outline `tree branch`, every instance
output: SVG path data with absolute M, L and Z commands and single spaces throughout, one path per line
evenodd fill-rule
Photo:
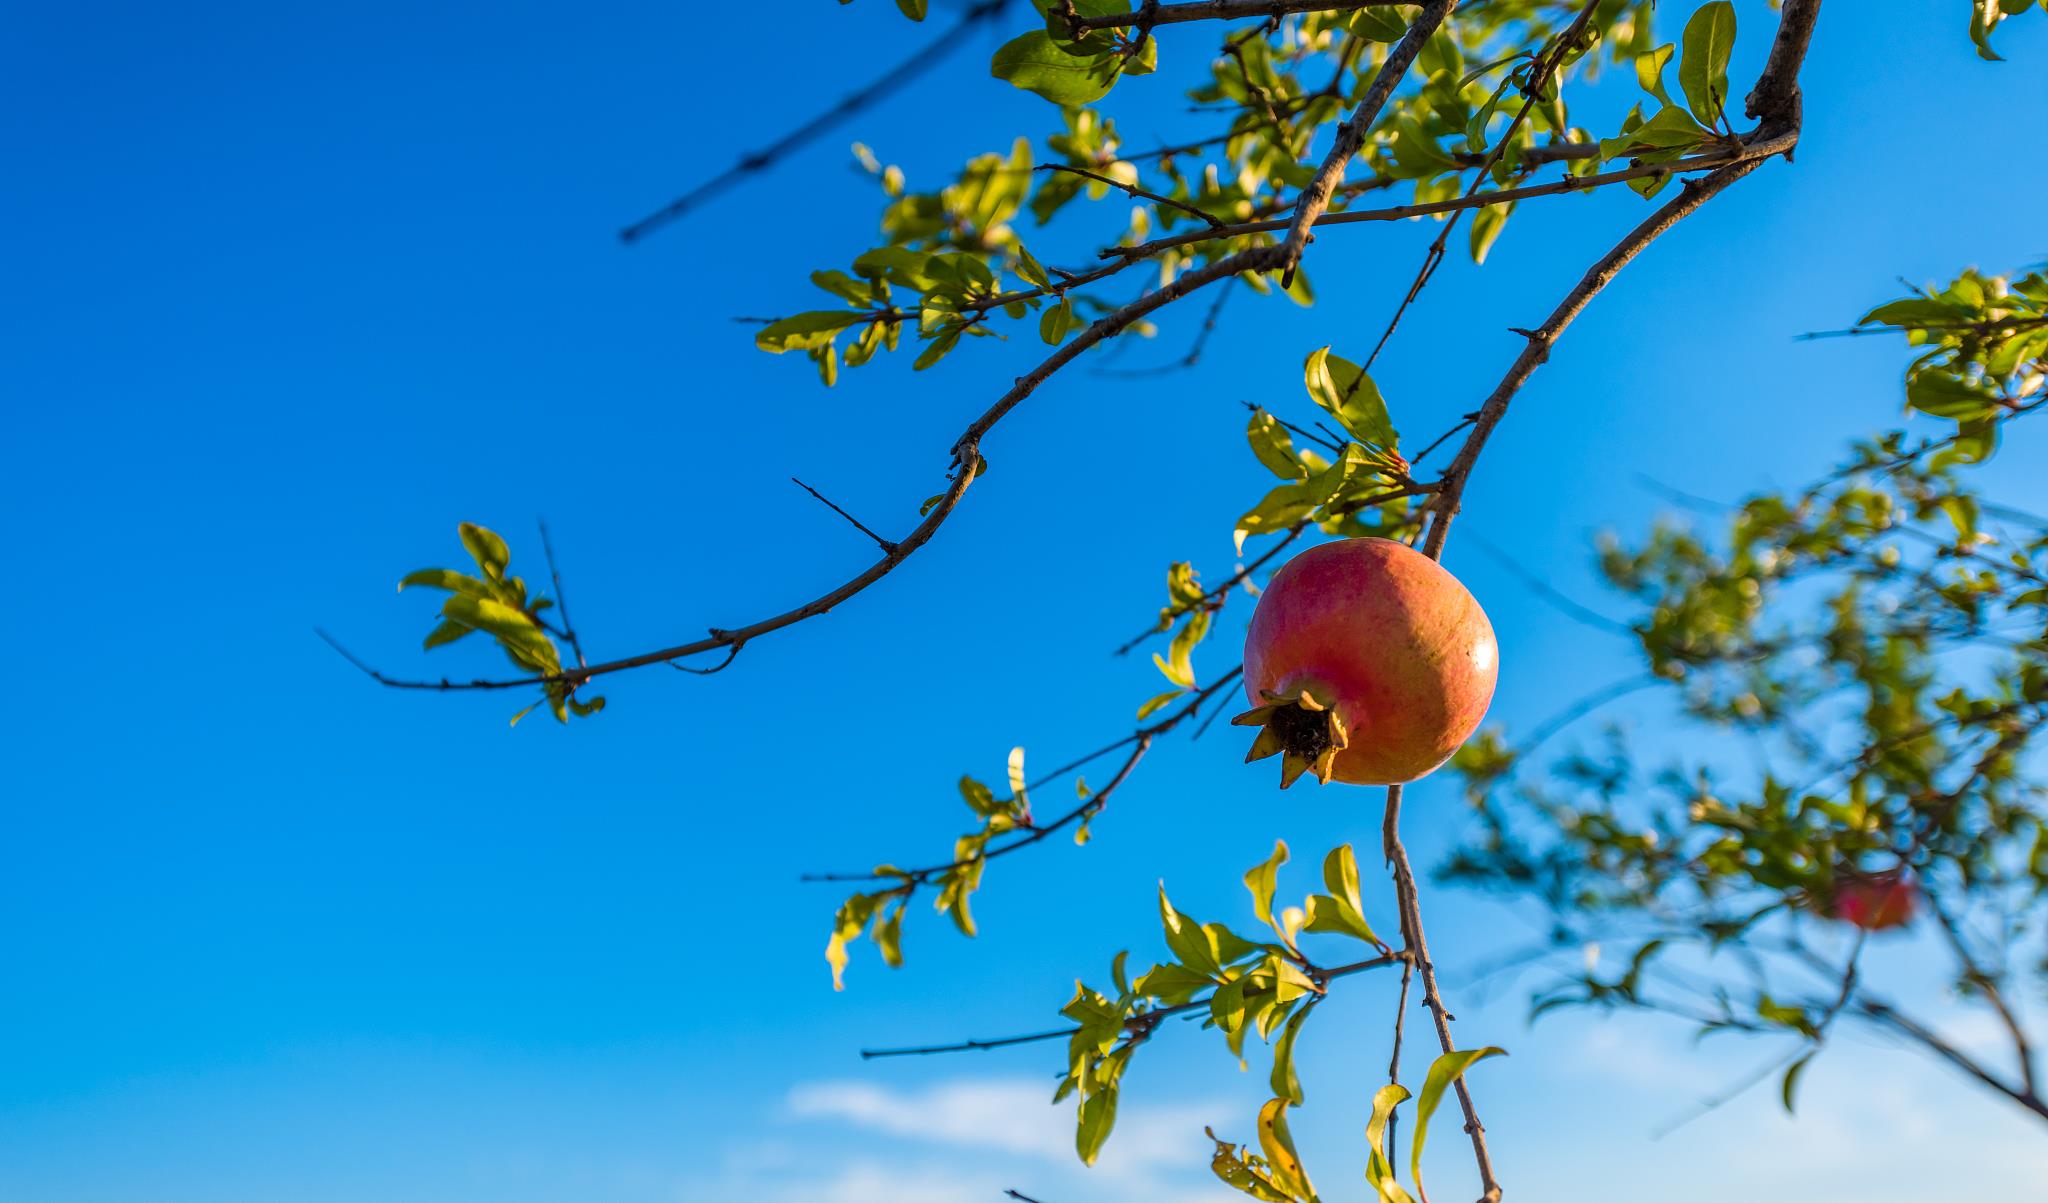
M 1906 1036 L 1957 1069 L 2044 1119 L 2048 1119 L 2048 1103 L 2029 1089 L 2006 1082 L 1995 1075 L 1936 1033 L 1883 1002 L 1867 999 L 1859 1005 L 1856 1014 Z
M 1382 832 L 1384 855 L 1393 870 L 1404 948 L 1422 984 L 1424 1006 L 1430 1010 L 1440 1047 L 1447 1054 L 1456 1050 L 1449 1024 L 1452 1017 L 1444 1004 L 1426 945 L 1415 875 L 1398 829 L 1402 791 L 1401 785 L 1388 786 Z M 1503 1191 L 1495 1177 L 1484 1131 L 1462 1074 L 1452 1081 L 1463 1113 L 1482 1184 L 1482 1203 L 1498 1203 Z
M 916 1047 L 860 1050 L 862 1059 L 933 1055 L 967 1051 L 976 1051 L 1068 1037 L 1079 1030 L 1078 1026 L 1018 1036 L 990 1039 L 975 1039 L 949 1044 Z M 1125 1021 L 1125 1032 L 1141 1039 L 1150 1035 L 1165 1018 L 1211 1007 L 1211 997 L 1204 996 L 1186 1002 L 1142 1012 Z M 1392 952 L 1366 960 L 1326 969 L 1312 968 L 1311 977 L 1322 984 L 1395 963 L 1406 963 L 1406 953 Z
M 950 516 L 976 475 L 981 441 L 990 430 L 1047 379 L 1086 350 L 1119 333 L 1144 316 L 1203 287 L 1245 273 L 1285 269 L 1299 259 L 1300 247 L 1266 246 L 1244 249 L 1193 269 L 1095 321 L 1021 378 L 964 431 L 952 446 L 953 466 L 949 485 L 910 534 L 872 566 L 836 588 L 796 608 L 734 630 L 713 629 L 705 639 L 551 675 L 462 683 L 401 680 L 387 677 L 349 657 L 381 684 L 395 688 L 442 690 L 501 689 L 561 682 L 577 687 L 595 677 L 729 647 L 821 615 L 873 585 L 928 542 Z M 1456 0 L 1432 0 L 1383 66 L 1344 129 L 1360 131 L 1349 138 L 1340 137 L 1325 158 L 1296 211 L 1302 235 L 1327 204 L 1330 189 L 1362 144 L 1362 130 L 1369 126 L 1427 36 L 1455 6 Z
M 1455 517 L 1472 470 L 1494 427 L 1498 424 L 1517 391 L 1547 359 L 1559 336 L 1609 282 L 1654 240 L 1738 180 L 1755 170 L 1770 155 L 1789 151 L 1797 142 L 1797 130 L 1768 138 L 1747 147 L 1755 154 L 1724 165 L 1702 180 L 1688 182 L 1677 197 L 1663 205 L 1596 263 L 1543 323 L 1528 335 L 1526 345 L 1498 386 L 1481 407 L 1470 434 L 1440 480 L 1439 494 L 1432 504 L 1432 522 L 1422 550 L 1433 558 L 1440 558 L 1451 520 Z M 1787 0 L 1788 13 L 1799 0 Z
M 793 475 L 791 480 L 875 542 L 884 553 L 893 552 L 898 545 L 894 542 L 886 539 L 876 533 L 835 503 L 831 501 L 817 490 Z
M 1752 157 L 1761 160 L 1786 149 L 1745 144 L 1738 150 L 1709 153 L 1665 163 L 1645 164 L 1548 183 L 1484 192 L 1441 201 L 1321 214 L 1311 223 L 1317 227 L 1355 223 L 1394 221 L 1509 203 L 1531 198 L 1577 192 L 1648 177 L 1723 168 Z M 1146 259 L 1175 247 L 1256 233 L 1290 229 L 1293 218 L 1231 223 L 1214 230 L 1195 230 L 1144 242 L 1107 248 L 1098 253 L 1103 258 Z
M 1081 30 L 1140 26 L 1149 27 L 1206 20 L 1228 20 L 1262 18 L 1270 20 L 1289 15 L 1312 12 L 1348 11 L 1376 7 L 1395 7 L 1415 0 L 1198 0 L 1198 2 L 1159 5 L 1147 11 L 1132 11 L 1081 17 L 1072 23 Z
M 726 189 L 747 176 L 765 171 L 780 157 L 804 145 L 857 112 L 867 108 L 930 69 L 966 40 L 964 35 L 975 26 L 992 20 L 1005 9 L 1009 0 L 981 0 L 966 11 L 952 28 L 880 77 L 767 146 L 744 154 L 732 168 L 703 182 L 656 211 L 619 230 L 620 241 L 630 245 L 659 228 L 682 217 L 699 204 Z
M 1293 214 L 1286 224 L 1288 235 L 1280 250 L 1284 284 L 1290 283 L 1294 267 L 1299 263 L 1310 237 L 1309 230 L 1324 214 L 1351 158 L 1364 146 L 1366 137 L 1398 83 L 1430 37 L 1456 7 L 1457 0 L 1429 0 L 1398 43 L 1391 50 L 1349 118 L 1338 128 L 1332 148 L 1313 177 L 1302 189 Z

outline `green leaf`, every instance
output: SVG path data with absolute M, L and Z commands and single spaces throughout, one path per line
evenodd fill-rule
M 1316 1197 L 1297 1154 L 1285 1116 L 1288 1100 L 1275 1097 L 1262 1106 L 1257 1125 L 1261 1148 L 1268 1163 L 1268 1174 L 1274 1183 L 1297 1199 L 1310 1200 Z
M 1182 696 L 1188 691 L 1184 689 L 1174 689 L 1155 696 L 1149 699 L 1138 708 L 1136 715 L 1137 720 L 1143 720 L 1173 700 Z
M 1307 469 L 1297 456 L 1290 437 L 1284 426 L 1270 412 L 1260 409 L 1253 412 L 1247 431 L 1247 439 L 1256 458 L 1270 471 L 1283 480 L 1299 480 L 1307 478 Z
M 409 574 L 397 586 L 400 591 L 413 586 L 424 586 L 483 597 L 491 596 L 490 588 L 482 580 L 447 569 L 422 569 Z
M 954 348 L 960 339 L 963 327 L 955 325 L 947 328 L 929 343 L 913 363 L 913 370 L 921 371 L 935 364 Z
M 1237 519 L 1235 524 L 1240 550 L 1244 536 L 1270 533 L 1288 528 L 1305 519 L 1314 511 L 1321 499 L 1303 483 L 1288 483 L 1274 488 L 1251 509 Z
M 970 776 L 963 775 L 958 782 L 958 788 L 963 800 L 977 816 L 986 816 L 997 812 L 1003 808 L 996 800 L 989 786 Z
M 1502 1048 L 1490 1046 L 1484 1048 L 1447 1053 L 1437 1058 L 1429 1068 L 1418 1101 L 1411 1151 L 1411 1180 L 1416 1181 L 1418 1193 L 1422 1191 L 1420 1165 L 1429 1123 L 1440 1102 L 1444 1090 L 1473 1064 L 1488 1057 L 1506 1055 Z
M 1968 421 L 1988 416 L 1996 407 L 1995 395 L 1985 386 L 1968 381 L 1949 369 L 1927 368 L 1911 374 L 1906 385 L 1907 404 L 1910 408 L 1934 417 Z
M 1326 856 L 1323 869 L 1326 886 L 1335 897 L 1347 903 L 1355 910 L 1362 911 L 1359 877 L 1353 849 L 1349 842 L 1333 848 Z
M 1648 121 L 1616 138 L 1600 140 L 1602 159 L 1634 157 L 1647 162 L 1669 161 L 1700 145 L 1712 135 L 1683 110 L 1675 106 L 1666 106 Z
M 1781 1100 L 1787 1114 L 1795 1113 L 1795 1092 L 1800 1075 L 1817 1054 L 1819 1050 L 1814 1050 L 1800 1057 L 1787 1067 L 1784 1073 L 1781 1085 Z
M 933 282 L 928 270 L 933 256 L 901 247 L 890 246 L 872 249 L 856 258 L 852 265 L 855 272 L 865 277 L 880 279 L 922 292 Z
M 1278 869 L 1289 859 L 1289 852 L 1284 840 L 1276 840 L 1273 852 L 1267 859 L 1246 872 L 1243 879 L 1253 897 L 1255 914 L 1264 922 L 1278 930 L 1272 906 L 1277 887 Z
M 793 350 L 810 350 L 828 345 L 839 331 L 864 320 L 866 315 L 853 311 L 809 311 L 780 319 L 762 328 L 755 336 L 756 348 L 778 354 Z
M 899 10 L 913 21 L 921 21 L 925 18 L 927 10 L 927 0 L 896 0 Z
M 1085 1099 L 1080 1107 L 1076 1143 L 1077 1151 L 1084 1165 L 1093 1165 L 1114 1125 L 1117 1105 L 1118 1089 L 1115 1084 L 1097 1087 L 1096 1092 Z
M 1192 671 L 1188 666 L 1171 662 L 1157 653 L 1153 653 L 1152 660 L 1155 665 L 1167 679 L 1185 690 L 1193 687 L 1195 683 Z
M 464 522 L 458 526 L 459 537 L 487 580 L 499 580 L 509 563 L 509 549 L 505 541 L 493 531 L 476 524 Z
M 442 612 L 446 618 L 461 625 L 486 632 L 496 638 L 516 663 L 539 674 L 552 674 L 560 670 L 558 654 L 552 642 L 525 612 L 496 600 L 457 593 L 446 600 Z
M 1019 36 L 998 49 L 991 60 L 991 75 L 1061 105 L 1086 105 L 1099 99 L 1112 88 L 1121 65 L 1119 56 L 1110 53 L 1079 58 L 1060 48 L 1045 30 L 1037 30 Z
M 874 300 L 870 285 L 838 271 L 813 271 L 810 276 L 811 281 L 819 288 L 855 305 L 866 306 Z
M 1315 1006 L 1315 1001 L 1305 1004 L 1288 1019 L 1273 1047 L 1273 1061 L 1270 1078 L 1270 1087 L 1276 1097 L 1285 1099 L 1294 1105 L 1300 1105 L 1305 1101 L 1294 1065 L 1294 1047 L 1301 1028 Z
M 1390 449 L 1397 447 L 1398 436 L 1391 424 L 1385 403 L 1373 382 L 1356 364 L 1330 353 L 1330 347 L 1326 346 L 1310 354 L 1305 362 L 1305 381 L 1311 398 L 1342 425 L 1346 431 L 1362 441 Z
M 427 650 L 450 643 L 471 633 L 474 629 L 452 620 L 444 620 L 433 629 L 423 642 L 423 648 Z
M 1969 320 L 1974 314 L 1968 307 L 1933 298 L 1911 297 L 1890 302 L 1873 309 L 1860 320 L 1858 325 L 1878 323 L 1903 329 L 1950 325 Z
M 1672 102 L 1664 86 L 1662 78 L 1666 67 L 1676 51 L 1675 44 L 1667 43 L 1635 57 L 1634 64 L 1637 78 L 1640 86 L 1665 106 L 1669 106 Z
M 1410 1203 L 1408 1193 L 1395 1182 L 1390 1153 L 1385 1146 L 1385 1135 L 1395 1108 L 1411 1096 L 1406 1088 L 1396 1083 L 1391 1083 L 1377 1090 L 1372 1100 L 1371 1113 L 1366 1130 L 1369 1153 L 1367 1180 L 1383 1203 Z
M 1483 207 L 1475 213 L 1469 235 L 1470 254 L 1475 264 L 1483 264 L 1492 245 L 1504 227 L 1506 221 L 1514 206 L 1510 203 Z
M 1391 7 L 1372 7 L 1359 9 L 1347 19 L 1346 26 L 1353 34 L 1371 41 L 1385 43 L 1398 42 L 1406 33 L 1408 27 Z
M 1222 969 L 1208 935 L 1201 926 L 1175 909 L 1168 898 L 1162 883 L 1159 889 L 1159 901 L 1166 942 L 1180 964 L 1213 980 L 1222 978 Z
M 1730 0 L 1713 0 L 1696 11 L 1686 25 L 1682 39 L 1683 49 L 1679 70 L 1680 84 L 1692 112 L 1702 125 L 1712 128 L 1721 122 L 1728 96 L 1727 69 L 1736 32 L 1736 12 Z
M 1047 308 L 1041 315 L 1039 329 L 1042 340 L 1049 345 L 1056 345 L 1065 340 L 1068 333 L 1084 324 L 1077 314 L 1071 300 L 1063 298 L 1058 304 Z
M 1051 284 L 1050 276 L 1042 266 L 1020 243 L 1015 249 L 1018 274 L 1034 286 L 1041 288 L 1049 288 Z

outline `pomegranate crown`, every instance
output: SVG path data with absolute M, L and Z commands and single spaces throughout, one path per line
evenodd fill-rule
M 1332 777 L 1337 756 L 1349 744 L 1346 725 L 1336 711 L 1316 698 L 1306 687 L 1290 697 L 1270 690 L 1259 691 L 1266 704 L 1233 717 L 1232 725 L 1261 727 L 1245 759 L 1248 763 L 1278 754 L 1281 758 L 1281 788 L 1289 788 L 1304 772 L 1313 772 L 1319 783 L 1327 784 Z

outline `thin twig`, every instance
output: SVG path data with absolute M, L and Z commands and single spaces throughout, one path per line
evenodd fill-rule
M 1194 602 L 1177 604 L 1166 608 L 1161 617 L 1161 624 L 1169 624 L 1193 610 L 1221 608 L 1208 603 L 1225 597 L 1232 590 L 1284 550 L 1304 532 L 1307 523 L 1301 521 L 1288 528 L 1281 539 L 1252 561 L 1242 567 L 1220 584 L 1205 592 Z M 1164 632 L 1162 625 L 1156 625 L 1130 639 L 1116 649 L 1114 655 L 1122 656 L 1145 641 Z
M 1982 993 L 2008 1033 L 2024 1091 L 2032 1095 L 2038 1091 L 2032 1047 L 2025 1029 L 2006 999 L 1998 977 L 1984 970 L 1966 943 L 1959 924 L 1940 901 L 1939 894 L 1921 874 L 1921 891 L 1963 970 L 1963 980 Z
M 1015 839 L 993 849 L 986 849 L 970 857 L 890 873 L 864 872 L 808 873 L 799 878 L 804 882 L 853 882 L 901 880 L 911 884 L 924 884 L 941 875 L 1018 851 L 1041 841 L 1074 823 L 1092 818 L 1106 807 L 1112 795 L 1131 775 L 1154 741 L 1194 715 L 1208 700 L 1233 684 L 1242 674 L 1242 666 L 1230 670 L 1192 696 L 1189 701 L 1162 720 L 1135 731 L 1131 736 L 1026 786 L 1026 792 L 1038 788 L 1070 770 L 1109 751 L 1129 745 L 1132 749 L 1108 783 L 1052 822 L 1033 824 Z
M 1881 1001 L 1866 999 L 1859 1005 L 1857 1013 L 1862 1017 L 1889 1028 L 1912 1039 L 1959 1070 L 2043 1118 L 2048 1120 L 2048 1103 L 2031 1090 L 2002 1080 L 1932 1030 L 1901 1013 L 1895 1008 Z
M 1345 11 L 1410 3 L 1415 0 L 1197 0 L 1197 2 L 1148 6 L 1145 10 L 1119 12 L 1080 17 L 1074 23 L 1081 31 L 1142 25 L 1148 27 L 1205 20 L 1272 19 L 1299 13 Z
M 658 210 L 623 228 L 619 234 L 621 241 L 630 245 L 657 229 L 685 215 L 694 207 L 749 175 L 764 171 L 781 157 L 802 146 L 921 75 L 966 41 L 965 34 L 974 26 L 991 20 L 1004 10 L 1009 0 L 983 0 L 965 11 L 953 27 L 877 79 L 767 146 L 743 155 L 734 166 L 689 190 Z
M 1507 128 L 1480 162 L 1465 195 L 1468 199 L 1476 192 L 1503 155 L 1569 51 L 1583 35 L 1602 0 L 1588 0 L 1574 21 L 1538 60 L 1531 81 L 1523 87 L 1523 102 Z M 1445 256 L 1449 239 L 1464 212 L 1460 210 L 1452 213 L 1428 248 L 1422 264 L 1403 298 L 1361 368 L 1369 371 L 1399 325 L 1404 315 L 1431 280 Z
M 1078 1026 L 1017 1036 L 992 1039 L 976 1039 L 940 1045 L 859 1050 L 863 1059 L 934 1055 L 991 1049 L 1054 1039 L 1072 1035 Z M 1138 1013 L 1125 1021 L 1125 1030 L 1137 1035 L 1150 1034 L 1165 1018 L 1211 1007 L 1210 997 L 1206 996 L 1182 1003 L 1160 1007 Z M 1311 966 L 1309 977 L 1322 984 L 1395 963 L 1406 963 L 1406 953 L 1391 952 L 1365 960 L 1326 969 Z
M 1638 633 L 1629 624 L 1609 618 L 1570 598 L 1546 580 L 1526 568 L 1489 540 L 1468 531 L 1464 539 L 1506 570 L 1528 589 L 1560 612 L 1587 626 L 1633 639 Z
M 1240 281 L 1234 277 L 1219 289 L 1189 350 L 1182 358 L 1171 363 L 1147 368 L 1127 369 L 1096 369 L 1095 375 L 1123 378 L 1139 378 L 1163 375 L 1192 368 L 1197 365 L 1209 339 L 1216 328 L 1222 309 Z
M 1797 144 L 1797 128 L 1771 134 L 1748 147 L 1756 155 L 1735 160 L 1701 180 L 1688 182 L 1679 194 L 1647 218 L 1591 268 L 1539 328 L 1530 332 L 1525 345 L 1507 374 L 1479 410 L 1470 433 L 1440 480 L 1440 492 L 1432 504 L 1433 517 L 1423 550 L 1438 559 L 1471 472 L 1484 445 L 1520 387 L 1546 361 L 1559 336 L 1609 282 L 1654 240 L 1728 187 L 1762 165 L 1767 154 L 1787 153 Z M 1787 0 L 1787 12 L 1794 10 L 1798 0 Z
M 1048 355 L 1036 368 L 1020 377 L 954 441 L 949 487 L 931 503 L 923 519 L 896 547 L 860 574 L 793 610 L 737 628 L 718 631 L 708 638 L 559 673 L 462 683 L 389 678 L 348 657 L 381 684 L 394 688 L 437 690 L 506 689 L 560 682 L 574 688 L 597 676 L 675 660 L 749 640 L 825 614 L 880 580 L 930 540 L 947 520 L 977 475 L 981 441 L 987 433 L 1051 376 L 1090 348 L 1119 334 L 1147 315 L 1204 287 L 1244 274 L 1282 269 L 1298 261 L 1301 247 L 1260 246 L 1247 248 L 1197 267 L 1102 317 Z M 1344 129 L 1368 126 L 1421 44 L 1447 14 L 1456 0 L 1431 0 L 1378 74 Z M 1323 184 L 1305 191 L 1296 216 L 1301 236 L 1324 213 L 1330 186 L 1362 145 L 1362 132 L 1350 138 L 1339 137 L 1314 177 Z
M 1331 150 L 1309 182 L 1303 186 L 1293 214 L 1282 224 L 1287 231 L 1280 258 L 1283 288 L 1291 285 L 1293 272 L 1306 249 L 1312 227 L 1323 217 L 1352 157 L 1364 147 L 1367 136 L 1393 92 L 1424 45 L 1454 10 L 1458 0 L 1432 0 L 1426 2 L 1398 43 L 1391 48 L 1351 115 L 1338 127 Z
M 1084 168 L 1058 163 L 1047 163 L 1039 166 L 1037 170 L 1069 173 L 1117 188 L 1135 199 L 1142 199 L 1193 216 L 1213 229 L 1223 229 L 1225 223 L 1212 214 L 1185 202 L 1143 189 L 1132 183 L 1126 183 Z
M 538 524 L 539 532 L 554 591 L 555 606 L 560 616 L 563 636 L 571 646 L 579 667 L 586 665 L 585 656 L 570 616 L 546 519 L 539 519 Z
M 791 480 L 835 512 L 876 543 L 884 553 L 893 553 L 899 545 L 879 535 L 810 485 L 792 475 Z

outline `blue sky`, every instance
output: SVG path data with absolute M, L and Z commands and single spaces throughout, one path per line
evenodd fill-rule
M 1120 1133 L 1093 1174 L 1066 1155 L 1068 1114 L 1046 1107 L 1056 1050 L 863 1065 L 856 1047 L 1034 1030 L 1119 947 L 1154 952 L 1156 879 L 1190 911 L 1249 921 L 1237 875 L 1285 836 L 1304 874 L 1325 847 L 1376 831 L 1377 793 L 1272 790 L 1225 730 L 1156 753 L 1080 850 L 1060 844 L 992 867 L 974 942 L 914 914 L 901 972 L 861 954 L 837 996 L 819 956 L 835 894 L 798 873 L 942 854 L 962 819 L 954 778 L 997 775 L 1013 743 L 1043 766 L 1120 734 L 1155 672 L 1106 653 L 1154 612 L 1168 560 L 1228 571 L 1230 521 L 1263 486 L 1241 440 L 1244 399 L 1298 408 L 1302 353 L 1369 346 L 1434 231 L 1422 223 L 1340 230 L 1314 247 L 1315 310 L 1238 296 L 1197 372 L 1132 381 L 1073 370 L 1035 396 L 985 447 L 995 469 L 934 545 L 834 615 L 752 646 L 727 675 L 619 678 L 599 720 L 506 728 L 507 699 L 380 693 L 312 637 L 318 623 L 391 669 L 417 668 L 431 602 L 391 592 L 403 571 L 453 560 L 457 520 L 495 525 L 536 572 L 535 516 L 552 523 L 579 625 L 599 654 L 623 654 L 782 609 L 865 565 L 872 550 L 786 480 L 799 474 L 884 531 L 907 529 L 961 424 L 1036 356 L 1034 338 L 972 346 L 926 374 L 885 361 L 822 391 L 805 363 L 762 356 L 731 318 L 813 306 L 804 275 L 870 246 L 878 194 L 845 166 L 856 136 L 922 183 L 1054 115 L 984 74 L 990 34 L 920 85 L 637 249 L 611 231 L 899 58 L 918 37 L 885 3 L 805 0 L 751 26 L 681 5 L 53 5 L 15 13 L 0 82 L 10 173 L 1 313 L 11 466 L 0 482 L 13 587 L 0 600 L 20 661 L 0 708 L 10 748 L 0 893 L 0 1198 L 22 1201 L 896 1199 L 1215 1197 L 1201 1125 L 1247 1134 L 1262 1087 L 1198 1032 L 1156 1041 L 1132 1072 Z M 1635 475 L 1718 497 L 1803 480 L 1898 414 L 1899 349 L 1870 340 L 1796 344 L 1795 332 L 1844 325 L 1909 279 L 2041 261 L 2048 162 L 2016 153 L 2048 120 L 2048 21 L 2015 19 L 1998 66 L 1970 54 L 1963 3 L 1830 5 L 1815 44 L 1799 163 L 1767 167 L 1658 245 L 1582 318 L 1488 449 L 1460 524 L 1597 606 L 1586 564 L 1594 530 L 1639 528 L 1661 505 Z M 1430 928 L 1465 1038 L 1514 1052 L 1473 1072 L 1504 1180 L 1521 1199 L 1632 1200 L 1646 1172 L 1669 1203 L 1760 1191 L 1905 1200 L 1937 1178 L 1953 1197 L 1990 1197 L 2039 1180 L 2040 1134 L 1909 1054 L 1848 1042 L 1811 1072 L 1797 1122 L 1761 1093 L 1654 1143 L 1650 1129 L 1769 1055 L 1734 1043 L 1694 1053 L 1671 1028 L 1568 1016 L 1527 1030 L 1516 985 L 1473 986 L 1470 971 L 1536 929 L 1494 901 L 1432 890 Z M 1522 208 L 1482 271 L 1453 260 L 1375 369 L 1402 431 L 1426 438 L 1472 407 L 1576 274 L 1645 209 L 1620 190 Z M 1628 668 L 1627 651 L 1564 619 L 1455 537 L 1449 560 L 1492 612 L 1504 650 L 1496 718 L 1526 727 Z M 1331 1197 L 1347 1197 L 1392 998 L 1363 982 L 1318 1017 L 1298 1137 Z M 1189 128 L 1173 72 L 1208 53 L 1210 30 L 1163 34 L 1167 72 L 1119 89 L 1112 110 L 1136 145 Z M 1411 794 L 1411 844 L 1432 862 L 1462 830 L 1448 783 Z M 1072 263 L 1123 223 L 1113 206 L 1063 219 L 1044 243 Z M 1129 367 L 1178 357 L 1199 310 L 1122 355 Z M 1753 74 L 1769 10 L 1743 0 L 1736 77 Z M 2048 502 L 2017 448 L 1995 470 L 2011 497 Z M 1467 1172 L 1454 1137 L 1431 1143 L 1435 1181 Z M 1228 665 L 1230 622 L 1197 666 Z M 437 655 L 455 672 L 489 663 L 461 648 Z

